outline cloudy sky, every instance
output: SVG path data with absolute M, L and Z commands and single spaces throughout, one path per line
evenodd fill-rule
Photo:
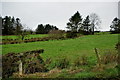
M 61 29 L 66 29 L 66 23 L 70 20 L 68 19 L 78 11 L 82 16 L 83 19 L 88 15 L 92 13 L 94 13 L 98 14 L 102 22 L 100 31 L 101 30 L 105 31 L 110 29 L 109 27 L 114 17 L 118 17 L 118 2 L 6 2 L 2 1 L 4 2 L 0 3 L 0 7 L 2 4 L 2 16 L 6 16 L 6 15 L 10 16 L 14 16 L 20 18 L 23 25 L 24 24 L 25 24 L 32 29 L 36 29 L 37 25 L 40 24 L 51 24 L 56 26 Z

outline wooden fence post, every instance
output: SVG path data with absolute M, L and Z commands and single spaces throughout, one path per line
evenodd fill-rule
M 101 58 L 98 52 L 97 48 L 94 49 L 97 57 L 97 61 L 99 66 L 101 66 Z
M 22 75 L 22 61 L 20 59 L 19 70 L 19 75 Z

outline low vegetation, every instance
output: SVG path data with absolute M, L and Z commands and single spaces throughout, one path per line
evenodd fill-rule
M 2 45 L 3 49 L 3 55 L 10 55 L 6 53 L 16 53 L 16 54 L 28 51 L 39 49 L 41 48 L 45 50 L 43 54 L 41 54 L 42 59 L 44 62 L 44 64 L 43 64 L 46 69 L 46 70 L 42 72 L 37 72 L 40 71 L 42 70 L 40 69 L 41 70 L 38 69 L 36 70 L 30 67 L 30 64 L 29 67 L 25 66 L 27 70 L 27 72 L 21 76 L 18 75 L 20 74 L 16 71 L 14 71 L 11 77 L 19 77 L 30 78 L 34 77 L 39 78 L 78 78 L 107 78 L 112 77 L 110 78 L 116 77 L 116 79 L 118 75 L 117 58 L 117 52 L 115 47 L 117 42 L 118 42 L 118 34 L 107 34 L 105 35 L 88 35 L 81 37 L 73 39 L 61 40 L 51 40 L 43 42 L 38 42 L 17 44 L 12 44 Z M 96 48 L 97 45 L 98 53 L 100 54 L 101 58 L 101 65 L 99 66 L 97 61 L 97 57 L 95 53 L 94 48 Z M 33 65 L 32 62 L 35 62 L 35 60 L 30 60 L 31 64 L 31 65 L 36 66 L 35 69 L 38 65 L 39 64 Z M 27 74 L 28 72 L 32 73 L 30 70 L 35 71 L 33 74 Z M 39 69 L 41 65 L 42 66 L 40 63 L 39 65 Z M 30 61 L 28 60 L 26 59 L 25 61 Z M 108 40 L 109 38 L 109 42 Z M 39 59 L 41 59 L 40 57 Z
M 2 59 L 3 66 L 2 64 L 3 73 L 2 71 L 3 78 L 7 78 L 11 76 L 12 76 L 12 74 L 16 72 L 20 73 L 20 68 L 24 70 L 21 71 L 21 75 L 24 74 L 28 74 L 38 72 L 44 72 L 48 71 L 46 67 L 44 66 L 44 62 L 42 58 L 42 57 L 38 54 L 43 53 L 44 50 L 42 49 L 38 50 L 30 51 L 19 53 L 9 53 L 5 55 L 4 54 Z M 20 65 L 21 63 L 21 67 Z

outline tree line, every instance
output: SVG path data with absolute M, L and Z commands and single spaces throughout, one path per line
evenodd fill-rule
M 20 19 L 18 18 L 14 19 L 16 18 L 9 16 L 4 16 L 6 17 L 2 18 L 2 34 L 5 35 L 11 35 L 18 34 L 22 31 L 23 27 L 21 23 L 20 24 Z
M 70 31 L 74 32 L 78 32 L 84 34 L 94 34 L 96 28 L 97 29 L 98 28 L 101 22 L 101 21 L 98 15 L 94 13 L 91 14 L 86 16 L 86 17 L 83 21 L 83 19 L 79 12 L 77 11 L 69 20 L 68 24 L 67 22 L 67 27 Z
M 58 28 L 56 26 L 48 24 L 44 25 L 43 24 L 39 24 L 35 31 L 33 31 L 30 29 L 23 29 L 27 26 L 24 26 L 21 22 L 20 18 L 15 18 L 10 16 L 6 16 L 4 17 L 0 17 L 0 18 L 2 21 L 2 35 L 21 35 L 27 33 L 32 34 L 34 32 L 36 34 L 47 34 L 49 31 L 54 30 L 58 30 Z
M 44 24 L 46 25 L 40 24 L 38 24 L 37 29 L 36 27 L 35 31 L 30 30 L 32 29 L 24 29 L 25 26 L 22 24 L 20 18 L 15 18 L 10 16 L 6 16 L 4 17 L 0 17 L 0 18 L 2 21 L 2 35 L 14 35 L 25 34 L 23 33 L 28 32 L 30 34 L 34 33 L 37 34 L 46 34 L 53 30 L 59 30 L 56 26 L 49 24 Z M 89 15 L 87 15 L 85 19 L 83 19 L 81 14 L 77 11 L 73 16 L 71 16 L 68 23 L 66 23 L 68 31 L 73 32 L 81 33 L 82 34 L 94 34 L 95 31 L 100 27 L 101 21 L 99 16 L 95 13 L 93 13 Z M 116 16 L 116 18 L 114 18 L 110 26 L 110 31 L 113 33 L 120 33 L 120 18 L 119 20 Z
M 37 33 L 35 34 L 47 34 L 52 30 L 59 30 L 56 26 L 48 24 L 44 25 L 43 24 L 39 24 L 38 27 L 37 27 L 35 32 Z
M 101 21 L 99 16 L 95 13 L 93 13 L 89 15 L 88 14 L 84 20 L 78 11 L 72 16 L 71 15 L 71 19 L 70 17 L 68 24 L 67 22 L 67 27 L 66 28 L 68 29 L 72 32 L 78 32 L 82 34 L 94 34 L 95 30 L 98 30 L 96 29 L 100 28 Z M 111 30 L 110 28 L 110 32 L 115 33 L 120 33 L 120 18 L 119 20 L 116 16 L 116 18 L 114 18 L 110 26 Z

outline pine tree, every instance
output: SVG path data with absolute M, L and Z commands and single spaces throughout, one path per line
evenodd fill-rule
M 117 33 L 120 33 L 120 19 L 118 19 L 117 17 L 113 19 L 112 24 L 110 27 L 111 29 L 110 30 Z
M 78 32 L 79 27 L 82 21 L 82 18 L 79 12 L 77 11 L 69 20 L 68 24 L 67 22 L 67 27 L 65 28 L 67 28 L 73 32 Z
M 90 23 L 89 14 L 84 20 L 82 26 L 83 30 L 89 32 L 90 27 Z
M 44 34 L 45 29 L 44 28 L 43 24 L 42 24 L 38 25 L 38 26 L 36 30 L 36 34 Z

